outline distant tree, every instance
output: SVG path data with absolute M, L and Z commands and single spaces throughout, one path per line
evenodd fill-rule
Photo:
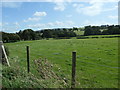
M 84 28 L 79 28 L 80 31 L 84 31 Z
M 65 28 L 63 28 L 63 31 L 67 31 L 67 29 Z
M 100 27 L 98 26 L 92 26 L 92 33 L 93 31 L 92 35 L 100 35 L 101 34 Z
M 35 40 L 36 36 L 36 33 L 31 29 L 24 29 L 26 30 L 22 31 L 22 35 L 21 35 L 23 40 Z
M 35 40 L 37 40 L 42 39 L 42 35 L 41 31 L 35 31 Z
M 103 30 L 102 33 L 102 35 L 109 35 L 108 30 Z
M 2 32 L 2 41 L 8 43 L 9 42 L 13 42 L 20 41 L 20 39 L 19 35 L 18 35 L 14 33 L 10 33 Z
M 52 31 L 49 29 L 47 29 L 43 31 L 42 37 L 45 38 L 52 38 Z
M 70 28 L 69 27 L 68 31 L 72 31 L 74 29 Z
M 100 35 L 101 33 L 99 26 L 86 26 L 84 30 L 85 31 L 84 34 L 85 36 L 90 35 Z
M 93 31 L 92 33 L 92 29 L 91 26 L 86 26 L 85 29 L 84 35 L 87 36 L 88 35 L 92 35 Z
M 73 31 L 78 31 L 78 28 L 77 27 L 73 27 Z
M 23 31 L 21 30 L 17 33 L 15 34 L 18 34 L 21 40 L 23 40 Z
M 2 41 L 5 42 L 9 42 L 9 37 L 8 33 L 2 32 Z

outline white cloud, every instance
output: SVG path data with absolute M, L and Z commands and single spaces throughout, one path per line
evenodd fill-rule
M 2 31 L 8 32 L 12 33 L 10 32 L 15 32 L 21 29 L 19 28 L 21 27 L 19 23 L 17 22 L 12 22 L 10 23 L 6 22 L 2 22 Z
M 62 1 L 67 2 L 87 2 L 92 0 L 3 0 L 1 1 L 8 2 L 64 2 Z M 107 2 L 118 2 L 120 0 L 97 0 L 95 1 L 102 2 L 100 1 Z
M 33 25 L 28 25 L 29 28 L 40 28 L 45 26 L 45 24 L 33 24 L 35 25 L 31 24 Z
M 36 12 L 35 11 L 34 16 L 46 16 L 48 14 L 45 12 Z
M 111 2 L 118 2 L 120 0 L 87 0 L 86 2 L 94 3 L 95 2 L 104 2 L 102 3 Z
M 89 20 L 85 20 L 83 24 L 85 25 L 83 26 L 91 25 L 95 26 L 104 25 L 111 25 L 115 24 L 116 26 L 117 22 L 116 23 L 112 23 L 104 21 L 105 20 L 98 21 L 94 21 L 94 22 Z
M 109 16 L 108 17 L 108 18 L 113 19 L 118 19 L 118 16 L 114 15 L 116 16 L 111 15 Z
M 50 26 L 54 26 L 54 23 L 50 22 L 49 21 L 48 26 L 52 27 Z
M 79 4 L 74 3 L 73 6 L 74 7 L 75 7 Z
M 55 4 L 54 10 L 60 11 L 64 11 L 65 10 L 68 3 L 71 3 L 72 0 L 49 0 Z
M 17 22 L 13 23 L 17 26 L 19 26 L 19 23 Z
M 108 8 L 102 7 L 106 4 L 104 3 L 108 3 L 104 1 L 106 0 L 90 0 L 88 1 L 89 5 L 90 6 L 84 6 L 86 5 L 74 3 L 73 6 L 76 10 L 77 12 L 88 16 L 93 16 L 101 14 L 103 12 L 115 10 L 117 10 L 118 6 L 110 7 L 112 8 Z M 108 0 L 109 3 L 109 1 L 112 2 L 112 0 Z
M 42 18 L 34 17 L 30 18 L 32 17 L 28 18 L 27 20 L 22 20 L 25 22 L 34 21 L 38 21 Z
M 1 29 L 3 30 L 2 31 L 10 33 L 15 33 L 19 31 L 19 28 L 13 27 L 8 27 L 10 28 L 6 27 Z
M 73 0 L 49 0 L 47 1 L 56 2 L 71 2 Z
M 34 24 L 28 25 L 29 28 L 33 28 L 37 29 L 44 28 L 52 28 L 57 27 L 55 28 L 60 27 L 72 27 L 73 24 L 74 26 L 74 22 L 72 21 L 63 21 L 65 22 L 60 21 L 56 21 L 54 22 L 50 22 L 45 24 L 41 23 Z
M 14 27 L 16 30 L 20 28 L 20 24 L 17 22 L 13 23 L 15 26 Z
M 34 21 L 38 21 L 42 18 L 38 17 L 38 16 L 46 16 L 48 14 L 45 12 L 36 12 L 32 15 L 35 16 L 37 16 L 37 17 L 30 17 L 27 19 L 22 21 L 25 22 Z
M 75 2 L 86 2 L 90 4 L 90 6 L 84 6 L 84 4 L 80 4 L 76 3 L 73 4 L 73 7 L 77 8 L 77 12 L 82 13 L 86 15 L 94 16 L 100 14 L 102 12 L 103 8 L 102 7 L 104 3 L 113 2 L 117 2 L 120 0 L 50 0 L 48 1 L 52 2 L 56 4 L 54 8 L 54 10 L 64 11 L 65 10 L 68 3 Z M 84 8 L 81 8 L 82 7 Z
M 75 7 L 83 7 L 85 5 L 83 4 L 74 3 L 72 6 Z
M 17 8 L 21 6 L 22 4 L 22 2 L 2 2 L 2 6 L 1 4 L 2 7 L 13 8 Z
M 92 16 L 94 16 L 100 14 L 102 10 L 103 3 L 99 2 L 96 2 L 92 3 L 94 2 L 89 2 L 90 4 L 90 6 L 86 6 L 79 4 L 81 5 L 77 4 L 79 5 L 73 5 L 76 7 L 76 11 L 79 13 L 81 13 L 85 15 Z
M 72 21 L 63 21 L 65 22 L 60 21 L 56 21 L 52 24 L 54 24 L 54 26 L 66 26 L 64 27 L 69 26 L 70 26 L 74 24 L 74 22 Z
M 103 10 L 101 10 L 107 12 L 108 11 L 117 10 L 118 8 L 118 6 L 115 6 L 111 8 L 107 8 Z
M 65 24 L 64 23 L 60 21 L 57 21 L 53 24 L 57 26 L 59 25 L 60 26 L 64 26 Z
M 56 7 L 55 5 L 54 10 L 63 11 L 65 10 L 65 3 L 61 2 L 56 2 Z

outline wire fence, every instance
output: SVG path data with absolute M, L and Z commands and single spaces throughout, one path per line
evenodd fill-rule
M 82 70 L 88 74 L 99 73 L 104 75 L 106 73 L 112 75 L 118 75 L 118 74 L 117 70 L 120 69 L 120 67 L 114 66 L 110 66 L 108 63 L 106 66 L 106 62 L 108 62 L 113 60 L 109 60 L 98 57 L 94 58 L 96 57 L 87 56 L 78 54 L 76 57 L 76 72 L 80 72 L 78 73 L 76 73 L 77 79 L 79 74 L 79 73 L 83 71 Z M 48 59 L 53 65 L 56 64 L 58 65 L 58 67 L 55 67 L 59 69 L 60 66 L 61 72 L 62 73 L 63 73 L 67 71 L 70 77 L 71 71 L 72 61 L 72 56 L 71 51 L 68 55 L 68 53 L 51 53 L 48 55 L 42 54 L 44 53 L 40 54 L 42 53 L 37 53 L 37 56 L 38 57 L 40 58 L 36 58 L 35 57 L 36 54 L 31 52 L 30 53 L 30 67 L 31 69 L 29 70 L 34 70 L 36 67 L 35 63 L 34 65 L 34 60 L 37 59 L 41 58 L 44 59 Z M 27 57 L 25 57 L 18 61 L 19 57 L 19 55 L 14 58 L 14 59 L 19 66 L 20 64 L 20 67 L 22 67 L 21 63 L 22 65 L 25 61 L 26 60 L 27 62 L 26 58 Z M 110 72 L 106 71 L 101 71 L 106 69 L 111 70 L 111 69 L 115 71 L 116 72 L 108 71 Z M 101 63 L 99 60 L 98 62 L 97 59 L 100 59 L 102 61 L 106 61 L 105 63 Z M 55 63 L 54 59 L 55 60 L 57 60 L 58 58 L 59 60 L 58 59 L 59 62 L 60 63 Z M 95 70 L 92 72 L 87 72 L 87 70 Z M 63 65 L 63 63 L 66 68 L 62 68 Z M 60 60 L 64 62 L 64 63 L 60 62 Z M 95 68 L 95 67 L 100 67 L 96 69 Z M 68 77 L 69 80 L 71 78 L 69 77 Z M 94 62 L 95 60 L 96 60 L 96 62 Z M 62 63 L 62 65 L 60 64 Z M 66 76 L 68 76 L 67 74 Z

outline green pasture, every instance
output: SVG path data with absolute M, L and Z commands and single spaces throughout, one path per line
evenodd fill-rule
M 67 87 L 70 87 L 71 79 L 71 67 L 72 51 L 76 51 L 77 55 L 76 68 L 76 87 L 79 88 L 118 88 L 118 70 L 120 67 L 118 68 L 118 38 L 93 38 L 95 39 L 92 38 L 88 39 L 60 39 L 56 40 L 52 39 L 46 40 L 24 41 L 17 42 L 13 43 L 5 43 L 5 47 L 6 45 L 9 49 L 10 54 L 9 57 L 10 63 L 13 67 L 16 63 L 22 70 L 22 68 L 26 68 L 26 46 L 29 46 L 30 48 L 30 65 L 31 73 L 37 76 L 39 75 L 35 68 L 34 60 L 36 60 L 40 58 L 46 58 L 49 62 L 53 64 L 53 71 L 64 78 L 65 78 L 69 86 Z M 51 87 L 52 89 L 52 85 L 48 87 Z M 57 85 L 56 88 L 58 87 Z

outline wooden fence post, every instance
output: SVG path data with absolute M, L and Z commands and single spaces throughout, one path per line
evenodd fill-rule
M 1 54 L 0 58 L 2 63 L 2 55 L 4 55 L 5 61 L 6 62 L 8 66 L 10 66 L 7 55 L 5 49 L 5 48 L 2 41 L 0 41 L 0 44 Z
M 29 57 L 29 46 L 26 47 L 27 51 L 27 68 L 28 74 L 30 72 L 30 68 Z
M 74 52 L 76 51 L 72 52 L 72 79 L 71 84 L 71 88 L 75 88 L 75 79 L 76 67 L 76 52 Z

